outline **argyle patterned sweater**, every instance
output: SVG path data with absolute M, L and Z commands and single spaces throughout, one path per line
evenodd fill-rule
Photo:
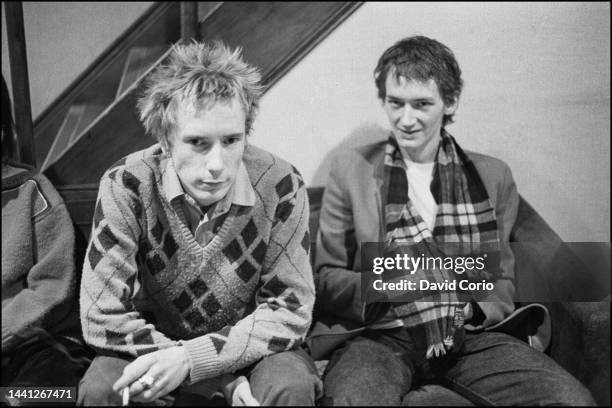
M 204 248 L 197 243 L 188 227 L 181 206 L 168 202 L 164 194 L 163 175 L 167 160 L 157 145 L 131 154 L 108 169 L 101 179 L 90 240 L 84 265 L 80 297 L 82 326 L 85 340 L 94 348 L 137 356 L 179 344 L 185 346 L 191 367 L 190 383 L 211 378 L 243 368 L 270 354 L 296 348 L 301 344 L 310 325 L 315 295 L 311 266 L 309 262 L 308 201 L 302 177 L 292 165 L 254 146 L 246 147 L 243 160 L 256 194 L 256 204 L 250 208 L 233 204 L 228 213 L 216 222 L 214 237 Z

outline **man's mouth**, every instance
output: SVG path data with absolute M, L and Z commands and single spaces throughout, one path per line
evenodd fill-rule
M 421 131 L 421 129 L 413 130 L 406 130 L 398 129 L 399 131 L 400 137 L 412 138 L 413 137 Z
M 217 190 L 225 186 L 226 185 L 226 181 L 201 181 L 200 183 L 201 189 L 206 190 Z
M 403 134 L 412 135 L 421 131 L 421 129 L 408 130 L 404 130 L 400 129 L 400 130 Z

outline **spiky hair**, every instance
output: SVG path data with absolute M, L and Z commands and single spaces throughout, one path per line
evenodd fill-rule
M 258 69 L 243 60 L 241 47 L 231 48 L 220 41 L 204 43 L 194 41 L 189 44 L 174 44 L 168 61 L 153 71 L 146 80 L 143 94 L 138 101 L 140 119 L 148 133 L 159 141 L 165 141 L 176 125 L 176 118 L 179 104 L 183 102 L 192 103 L 196 108 L 222 101 L 228 101 L 237 96 L 246 113 L 245 133 L 250 134 L 262 92 L 261 77 Z

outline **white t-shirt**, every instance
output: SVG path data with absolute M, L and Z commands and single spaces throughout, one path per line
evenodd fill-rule
M 409 189 L 408 195 L 410 200 L 425 222 L 428 228 L 433 232 L 437 210 L 437 205 L 431 192 L 430 186 L 433 176 L 433 170 L 434 162 L 426 163 L 418 163 L 414 162 L 405 156 L 404 160 L 407 167 L 407 177 Z

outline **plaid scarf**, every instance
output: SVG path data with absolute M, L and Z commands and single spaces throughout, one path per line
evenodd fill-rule
M 383 205 L 385 212 L 387 251 L 395 253 L 409 251 L 411 256 L 454 256 L 478 253 L 486 249 L 490 252 L 499 252 L 499 239 L 495 214 L 485 187 L 474 165 L 449 133 L 442 130 L 442 138 L 435 161 L 431 191 L 438 206 L 433 232 L 428 227 L 411 202 L 408 193 L 407 168 L 394 136 L 390 137 L 386 146 L 384 162 L 385 168 L 385 201 Z M 395 311 L 406 327 L 424 327 L 427 347 L 426 358 L 445 355 L 447 350 L 458 350 L 462 344 L 464 336 L 464 319 L 463 310 L 471 294 L 457 290 L 429 290 L 414 292 L 410 302 L 395 305 Z M 458 276 L 454 271 L 443 269 L 417 270 L 410 278 L 418 281 L 422 279 L 438 283 L 457 281 Z

